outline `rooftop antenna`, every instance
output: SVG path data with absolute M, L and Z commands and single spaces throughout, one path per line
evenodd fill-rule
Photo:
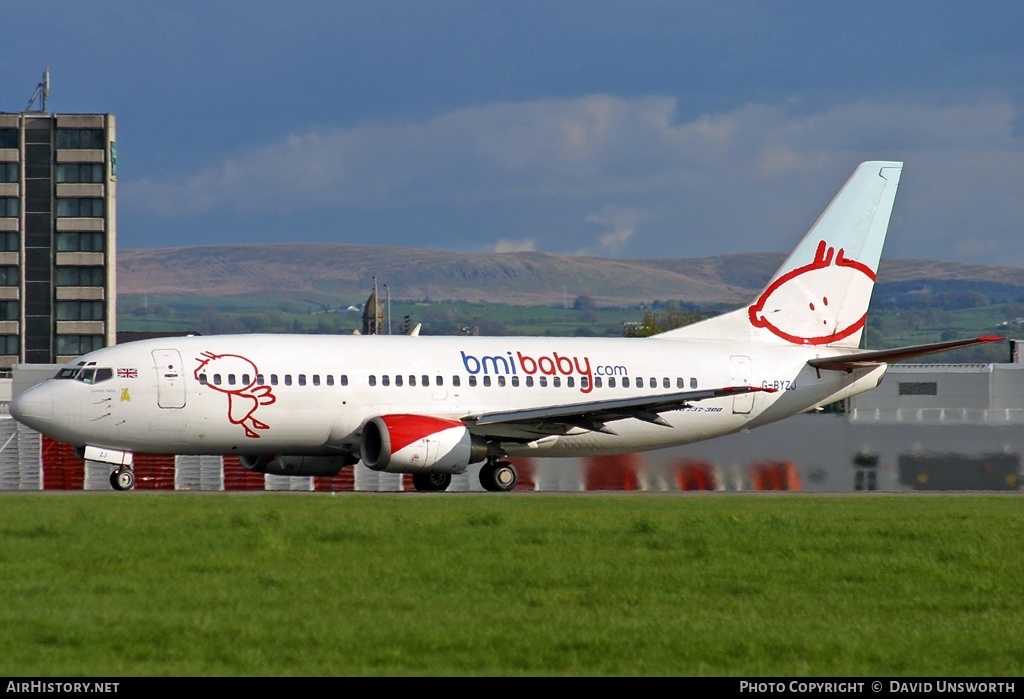
M 48 67 L 44 69 L 43 79 L 37 86 L 25 109 L 26 112 L 37 111 L 46 112 L 50 80 Z M 38 101 L 39 105 L 39 110 L 32 110 L 33 103 Z

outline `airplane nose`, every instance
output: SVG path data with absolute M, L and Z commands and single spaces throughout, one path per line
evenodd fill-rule
M 53 421 L 53 387 L 47 382 L 28 389 L 13 399 L 9 407 L 10 414 L 20 422 L 41 433 L 46 433 Z

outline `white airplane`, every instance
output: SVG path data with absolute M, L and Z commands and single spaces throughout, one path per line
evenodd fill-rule
M 607 338 L 248 335 L 170 338 L 131 342 L 88 353 L 14 399 L 9 410 L 22 424 L 80 449 L 86 459 L 111 464 L 111 486 L 120 490 L 133 488 L 132 453 L 235 455 L 253 471 L 296 476 L 331 475 L 361 460 L 370 470 L 411 473 L 418 491 L 443 490 L 472 464 L 481 463 L 480 481 L 487 490 L 511 491 L 519 476 L 506 456 L 566 457 L 615 454 L 682 445 L 764 425 L 875 388 L 890 362 L 1002 338 L 985 337 L 882 351 L 858 350 L 902 165 L 898 162 L 862 163 L 757 298 L 747 307 L 648 338 Z

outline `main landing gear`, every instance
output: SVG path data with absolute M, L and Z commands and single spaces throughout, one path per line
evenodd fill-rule
M 417 473 L 412 475 L 413 484 L 417 491 L 424 492 L 438 492 L 446 490 L 449 486 L 452 479 L 451 474 L 445 473 L 437 473 L 429 472 L 427 473 Z
M 513 490 L 518 482 L 518 474 L 514 465 L 507 461 L 500 461 L 495 458 L 489 458 L 480 471 L 480 483 L 487 491 L 504 492 Z
M 135 487 L 136 479 L 133 469 L 127 467 L 121 467 L 111 472 L 109 478 L 112 489 L 120 491 L 131 490 Z
M 514 489 L 518 481 L 518 474 L 514 465 L 507 461 L 499 461 L 496 457 L 492 457 L 480 468 L 480 482 L 484 489 L 493 492 L 506 492 Z M 438 492 L 445 491 L 450 485 L 452 478 L 451 474 L 445 473 L 429 473 L 413 473 L 412 479 L 415 489 L 420 492 Z

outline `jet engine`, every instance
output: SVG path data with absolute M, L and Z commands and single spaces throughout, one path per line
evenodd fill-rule
M 357 462 L 358 457 L 341 455 L 335 456 L 308 456 L 240 455 L 239 459 L 244 467 L 254 472 L 274 475 L 295 476 L 335 476 L 344 466 L 349 466 Z
M 360 449 L 362 461 L 368 467 L 377 471 L 408 473 L 463 473 L 469 464 L 485 460 L 487 456 L 487 444 L 482 438 L 472 435 L 462 422 L 427 416 L 408 414 L 395 414 L 371 418 L 362 428 Z

